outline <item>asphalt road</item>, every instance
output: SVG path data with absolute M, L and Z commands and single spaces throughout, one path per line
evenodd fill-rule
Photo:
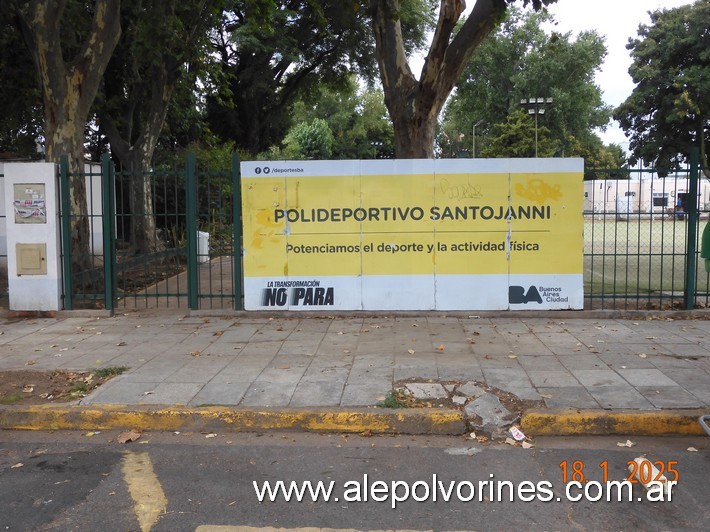
M 710 438 L 636 439 L 634 448 L 617 447 L 626 438 L 608 437 L 536 439 L 535 448 L 527 450 L 502 444 L 481 444 L 463 437 L 359 436 L 287 434 L 197 434 L 145 433 L 136 441 L 119 445 L 116 432 L 94 434 L 67 432 L 44 433 L 0 431 L 0 530 L 75 530 L 126 531 L 139 530 L 208 532 L 218 526 L 243 527 L 442 530 L 580 529 L 710 530 Z M 568 501 L 562 475 L 586 481 L 592 496 L 599 494 L 593 481 L 624 480 L 629 474 L 626 463 L 641 455 L 678 474 L 678 485 L 673 488 L 671 502 L 647 502 L 645 488 L 637 484 L 631 489 L 632 502 Z M 263 490 L 264 481 L 333 481 L 332 500 L 286 502 L 281 492 L 276 502 L 259 502 L 254 485 Z M 501 502 L 483 481 L 511 481 L 516 501 L 510 502 L 508 484 L 504 485 Z M 585 491 L 583 487 L 569 491 L 576 498 Z M 410 489 L 407 501 L 395 501 L 392 494 L 402 499 Z M 472 497 L 468 503 L 455 499 Z

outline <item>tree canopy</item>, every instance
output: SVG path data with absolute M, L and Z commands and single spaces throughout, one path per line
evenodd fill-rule
M 631 95 L 615 110 L 614 114 L 629 138 L 633 161 L 642 160 L 657 167 L 672 170 L 688 159 L 691 147 L 699 145 L 706 174 L 710 177 L 710 161 L 707 151 L 707 141 L 710 130 L 710 0 L 698 0 L 693 4 L 671 9 L 662 9 L 651 13 L 651 24 L 639 26 L 638 38 L 630 39 L 627 47 L 631 52 L 633 62 L 629 72 L 636 85 Z
M 434 155 L 434 141 L 438 117 L 455 84 L 474 52 L 503 19 L 507 9 L 516 0 L 477 0 L 470 14 L 463 23 L 459 25 L 466 6 L 464 0 L 441 0 L 440 6 L 432 40 L 426 55 L 420 78 L 415 77 L 407 60 L 407 51 L 404 44 L 401 19 L 405 2 L 401 0 L 370 0 L 369 5 L 380 75 L 385 95 L 385 101 L 394 125 L 396 153 L 398 158 L 428 158 Z M 523 6 L 531 5 L 536 10 L 557 0 L 520 0 Z
M 603 103 L 601 88 L 594 83 L 594 75 L 600 69 L 606 50 L 603 39 L 595 31 L 581 32 L 574 41 L 570 33 L 546 33 L 541 25 L 555 21 L 547 12 L 533 13 L 511 8 L 501 26 L 484 41 L 466 67 L 446 108 L 443 130 L 446 134 L 441 144 L 445 154 L 451 156 L 451 148 L 472 148 L 473 125 L 477 124 L 478 157 L 534 156 L 535 118 L 529 111 L 538 112 L 538 155 L 543 156 L 580 156 L 599 159 L 604 148 L 593 130 L 607 126 L 612 109 Z M 545 103 L 536 107 L 528 105 L 530 98 L 544 98 Z M 457 143 L 445 142 L 458 137 L 462 141 Z M 512 143 L 517 137 L 519 144 Z
M 222 139 L 234 141 L 237 146 L 255 154 L 282 140 L 290 126 L 289 107 L 301 95 L 321 83 L 340 84 L 353 72 L 372 78 L 374 74 L 371 39 L 363 10 L 356 3 L 339 0 L 316 2 L 312 0 L 277 0 L 266 2 L 230 0 L 223 14 L 222 28 L 212 35 L 213 47 L 219 59 L 224 86 L 207 97 L 207 120 L 212 131 Z

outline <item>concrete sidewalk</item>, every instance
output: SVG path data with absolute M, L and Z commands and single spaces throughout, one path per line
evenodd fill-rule
M 661 412 L 666 409 L 710 409 L 710 321 L 706 319 L 669 319 L 660 314 L 652 319 L 541 318 L 537 317 L 419 315 L 412 317 L 289 317 L 281 318 L 229 316 L 207 317 L 150 311 L 101 318 L 73 317 L 71 313 L 55 319 L 0 319 L 0 370 L 21 369 L 44 370 L 64 369 L 81 370 L 118 366 L 131 368 L 79 402 L 81 407 L 146 405 L 195 408 L 213 404 L 253 409 L 342 409 L 373 406 L 403 380 L 450 383 L 478 382 L 511 393 L 524 400 L 539 400 L 549 409 Z

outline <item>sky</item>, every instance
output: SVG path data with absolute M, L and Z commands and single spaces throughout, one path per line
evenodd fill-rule
M 694 3 L 693 0 L 559 0 L 547 8 L 554 15 L 557 22 L 555 30 L 559 32 L 571 32 L 574 40 L 580 31 L 595 30 L 606 39 L 607 54 L 601 69 L 596 76 L 596 83 L 602 89 L 604 102 L 616 108 L 633 92 L 634 84 L 628 73 L 631 62 L 630 51 L 625 48 L 629 39 L 638 37 L 639 24 L 651 24 L 648 12 L 660 9 L 669 9 Z M 611 120 L 605 132 L 598 132 L 604 144 L 615 143 L 628 151 L 628 140 L 616 121 Z M 424 59 L 414 59 L 412 66 L 415 72 L 420 72 Z M 475 4 L 475 0 L 467 0 L 467 15 Z
M 630 51 L 625 48 L 629 39 L 637 37 L 639 24 L 650 24 L 649 11 L 673 8 L 694 3 L 690 0 L 559 0 L 547 8 L 555 17 L 557 21 L 556 30 L 562 32 L 571 31 L 573 38 L 582 30 L 595 30 L 606 39 L 607 54 L 601 70 L 596 77 L 596 83 L 602 89 L 604 101 L 609 105 L 618 106 L 632 93 L 634 84 L 628 72 L 631 62 Z M 623 132 L 616 121 L 612 121 L 605 132 L 598 132 L 605 144 L 613 142 L 621 145 L 624 149 L 628 149 L 628 142 Z M 467 2 L 472 5 L 473 0 Z

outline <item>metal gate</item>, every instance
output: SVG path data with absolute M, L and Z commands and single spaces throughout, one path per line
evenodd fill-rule
M 117 170 L 106 153 L 100 166 L 87 166 L 81 177 L 70 174 L 67 158 L 63 157 L 60 166 L 63 286 L 64 309 L 103 308 L 107 310 L 127 309 L 242 309 L 241 239 L 239 161 L 233 153 L 231 168 L 216 170 L 198 166 L 195 154 L 189 153 L 182 168 L 157 168 L 141 175 Z M 88 215 L 80 217 L 70 212 L 69 194 L 76 177 L 85 184 Z M 138 204 L 134 197 L 136 188 L 147 191 Z M 83 242 L 76 244 L 77 233 L 82 231 Z

